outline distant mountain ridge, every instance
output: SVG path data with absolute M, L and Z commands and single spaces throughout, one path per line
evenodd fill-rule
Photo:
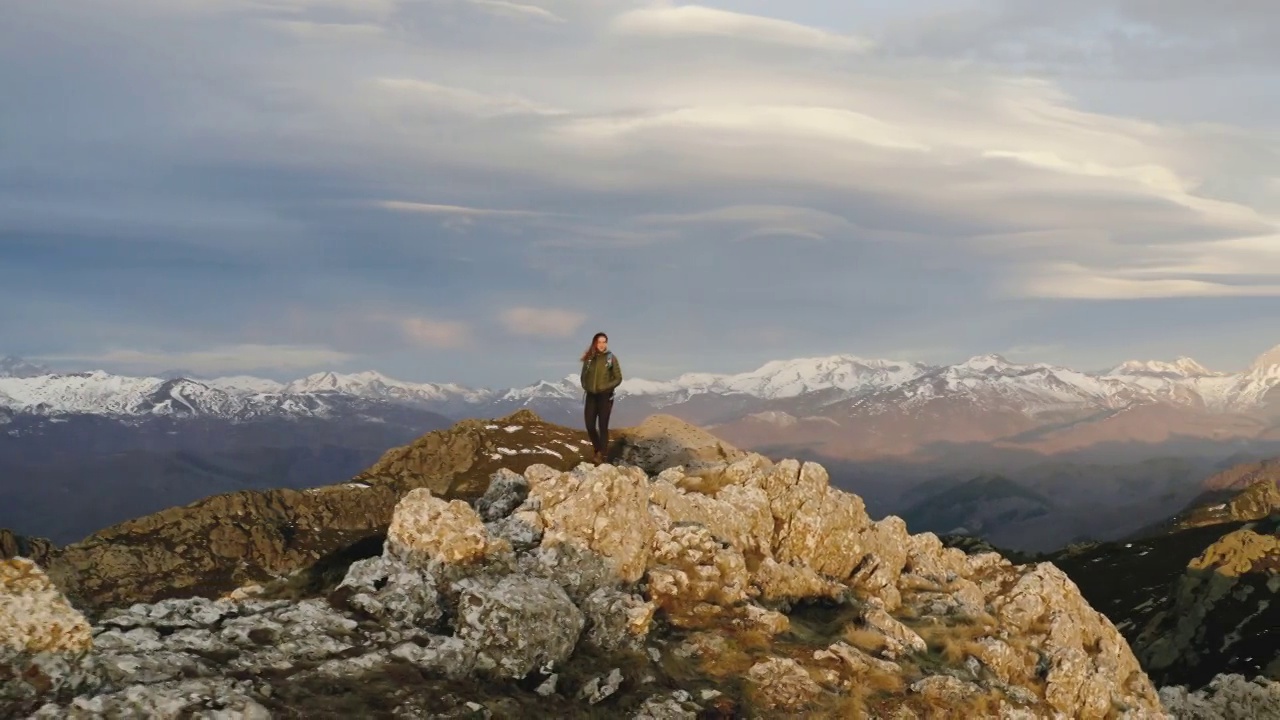
M 1249 369 L 1235 373 L 1214 372 L 1185 356 L 1172 362 L 1127 361 L 1106 372 L 1086 372 L 1043 363 L 1014 363 L 997 354 L 980 355 L 950 366 L 842 355 L 772 361 L 755 370 L 736 374 L 687 373 L 669 381 L 627 377 L 618 396 L 643 399 L 654 409 L 688 402 L 700 396 L 727 397 L 770 403 L 802 400 L 801 406 L 816 409 L 849 402 L 874 414 L 886 406 L 917 407 L 943 396 L 966 398 L 984 405 L 1035 415 L 1088 407 L 1113 410 L 1142 404 L 1165 403 L 1225 412 L 1249 412 L 1265 406 L 1272 389 L 1280 383 L 1280 351 L 1280 346 L 1261 356 Z M 484 416 L 538 403 L 560 403 L 581 398 L 576 375 L 508 389 L 473 388 L 454 383 L 414 383 L 391 378 L 374 371 L 350 373 L 320 372 L 285 383 L 246 375 L 205 379 L 169 377 L 130 377 L 99 371 L 60 374 L 11 356 L 0 362 L 0 406 L 11 411 L 49 415 L 71 414 L 136 415 L 212 415 L 234 419 L 266 414 L 324 416 L 358 401 L 415 404 L 446 415 Z

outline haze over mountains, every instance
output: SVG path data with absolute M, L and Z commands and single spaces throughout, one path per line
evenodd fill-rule
M 1086 371 L 1040 363 L 1015 363 L 991 353 L 946 366 L 844 355 L 778 360 L 740 374 L 688 373 L 669 380 L 625 379 L 612 423 L 619 428 L 661 411 L 705 427 L 731 442 L 765 453 L 805 454 L 827 463 L 837 484 L 856 488 L 876 513 L 909 513 L 954 525 L 921 529 L 976 531 L 1010 546 L 1044 549 L 1078 538 L 1132 530 L 1125 523 L 1152 522 L 1178 509 L 1199 492 L 1199 480 L 1231 463 L 1280 453 L 1280 351 L 1277 347 L 1240 372 L 1211 371 L 1192 360 L 1126 362 L 1108 370 Z M 22 501 L 22 510 L 0 511 L 0 524 L 66 542 L 113 522 L 227 490 L 254 487 L 304 487 L 348 478 L 386 449 L 465 417 L 499 417 L 524 407 L 553 422 L 579 426 L 582 400 L 575 374 L 518 388 L 495 389 L 400 381 L 375 372 L 320 372 L 287 382 L 244 376 L 193 378 L 176 373 L 134 378 L 103 372 L 55 372 L 19 357 L 0 360 L 0 483 Z M 940 512 L 933 502 L 963 496 L 964 502 Z

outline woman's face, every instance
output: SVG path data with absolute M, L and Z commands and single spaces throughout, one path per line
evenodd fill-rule
M 595 341 L 595 349 L 599 352 L 603 352 L 607 349 L 608 343 L 607 338 L 603 337 L 598 337 Z

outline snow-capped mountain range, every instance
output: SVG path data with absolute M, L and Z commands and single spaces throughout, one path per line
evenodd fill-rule
M 730 398 L 758 405 L 758 411 L 803 408 L 808 413 L 838 405 L 875 414 L 889 408 L 907 410 L 939 400 L 962 400 L 982 406 L 1013 410 L 1032 416 L 1078 408 L 1117 409 L 1158 402 L 1220 412 L 1247 412 L 1263 407 L 1272 389 L 1280 383 L 1280 351 L 1280 346 L 1262 356 L 1247 370 L 1236 373 L 1213 372 L 1187 357 L 1170 362 L 1128 361 L 1106 372 L 1085 372 L 1043 363 L 1017 364 L 997 355 L 977 356 L 955 365 L 933 366 L 920 363 L 840 355 L 775 361 L 741 374 L 688 373 L 671 380 L 625 379 L 618 397 L 638 399 L 651 409 L 669 408 L 700 399 Z M 284 383 L 245 375 L 207 379 L 120 376 L 104 372 L 57 373 L 11 356 L 0 361 L 0 410 L 49 416 L 84 414 L 115 416 L 214 416 L 237 420 L 276 415 L 319 416 L 386 403 L 416 406 L 449 416 L 484 416 L 522 406 L 560 406 L 575 412 L 581 395 L 576 374 L 519 388 L 495 390 L 450 384 L 404 382 L 370 371 L 346 374 L 322 372 Z

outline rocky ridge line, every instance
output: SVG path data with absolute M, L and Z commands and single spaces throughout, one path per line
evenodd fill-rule
M 672 418 L 648 420 L 625 450 L 621 467 L 580 465 L 566 472 L 541 464 L 493 473 L 486 493 L 472 502 L 444 499 L 427 487 L 414 488 L 397 502 L 381 555 L 351 563 L 337 588 L 323 597 L 278 601 L 243 591 L 223 599 L 175 599 L 108 610 L 93 624 L 93 647 L 41 648 L 9 641 L 0 655 L 0 698 L 40 717 L 88 717 L 103 713 L 140 712 L 158 717 L 231 711 L 250 718 L 290 712 L 341 715 L 344 702 L 358 701 L 365 715 L 515 717 L 531 711 L 581 716 L 593 711 L 634 718 L 689 718 L 708 713 L 746 713 L 752 717 L 810 716 L 1068 718 L 1164 718 L 1155 689 L 1113 624 L 1086 604 L 1073 583 L 1052 564 L 1014 565 L 995 553 L 964 554 L 927 533 L 911 535 L 898 517 L 871 522 L 859 497 L 832 488 L 821 465 L 742 453 Z M 7 602 L 30 595 L 25 586 L 3 586 Z

